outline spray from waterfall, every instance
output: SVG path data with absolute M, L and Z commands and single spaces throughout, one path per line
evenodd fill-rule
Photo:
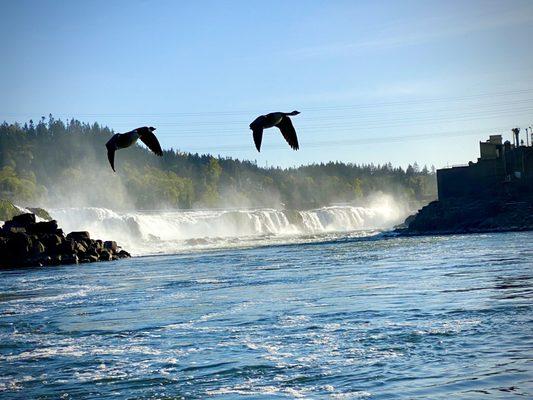
M 303 211 L 293 210 L 258 209 L 202 210 L 181 211 L 133 212 L 118 212 L 103 208 L 88 207 L 51 209 L 51 213 L 66 231 L 79 230 L 88 230 L 94 237 L 111 238 L 135 254 L 172 253 L 192 248 L 219 247 L 252 244 L 288 242 L 307 237 L 316 238 L 327 234 L 365 231 L 390 228 L 405 217 L 406 210 L 398 206 L 390 197 L 382 196 L 367 207 L 359 207 L 346 205 L 332 206 Z

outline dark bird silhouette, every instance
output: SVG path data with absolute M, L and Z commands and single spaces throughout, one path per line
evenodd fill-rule
M 299 146 L 296 132 L 289 116 L 294 116 L 301 113 L 298 111 L 293 111 L 289 113 L 279 112 L 275 112 L 260 116 L 253 121 L 250 125 L 250 128 L 253 132 L 253 137 L 255 145 L 258 151 L 260 151 L 264 129 L 276 126 L 281 132 L 283 136 L 293 150 L 298 150 Z
M 121 134 L 120 133 L 113 135 L 109 141 L 106 144 L 108 158 L 113 171 L 115 171 L 114 162 L 115 151 L 121 149 L 129 147 L 136 143 L 139 138 L 148 148 L 158 156 L 162 156 L 163 154 L 159 141 L 153 133 L 157 129 L 153 127 L 141 127 L 134 130 Z

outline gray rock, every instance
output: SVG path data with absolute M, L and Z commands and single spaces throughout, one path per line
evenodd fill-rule
M 120 258 L 130 258 L 131 256 L 129 252 L 128 254 L 128 252 L 124 250 L 120 250 L 117 255 L 119 259 Z
M 114 241 L 105 241 L 104 244 L 104 248 L 108 250 L 111 250 L 112 252 L 116 252 L 118 247 L 116 242 Z
M 87 248 L 81 243 L 75 242 L 74 246 L 74 250 L 78 255 L 83 254 L 87 252 Z

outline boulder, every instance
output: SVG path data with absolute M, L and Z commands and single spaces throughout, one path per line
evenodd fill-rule
M 106 249 L 104 249 L 100 252 L 99 257 L 99 259 L 103 261 L 109 261 L 112 259 L 112 255 L 110 251 Z
M 88 250 L 91 248 L 91 240 L 89 239 L 85 239 L 83 240 L 79 240 L 78 243 L 80 243 L 82 245 Z
M 116 242 L 114 241 L 105 241 L 104 244 L 104 248 L 108 250 L 111 250 L 112 252 L 116 252 L 118 247 Z
M 40 222 L 35 224 L 28 227 L 27 229 L 29 233 L 36 234 L 55 234 L 58 228 L 57 221 L 55 220 L 50 220 L 52 221 Z
M 128 252 L 124 250 L 120 250 L 117 254 L 118 258 L 130 258 L 131 256 L 129 252 L 128 254 Z
M 115 241 L 104 241 L 91 239 L 87 231 L 70 232 L 65 239 L 62 229 L 58 228 L 57 221 L 53 220 L 36 223 L 34 214 L 21 214 L 6 222 L 0 230 L 0 267 L 28 267 L 65 264 L 72 264 L 114 260 L 131 256 L 123 250 L 117 253 L 120 248 Z
M 6 228 L 3 230 L 5 234 L 10 235 L 8 234 L 19 233 L 27 233 L 26 228 L 24 227 L 15 226 L 11 226 L 11 227 Z
M 78 256 L 87 252 L 87 249 L 83 244 L 78 242 L 74 242 L 74 250 Z
M 41 236 L 41 240 L 46 247 L 50 249 L 57 250 L 63 242 L 63 238 L 61 236 L 54 234 L 46 234 Z
M 11 220 L 14 216 L 21 214 L 21 211 L 12 203 L 7 200 L 4 200 L 0 199 L 0 221 L 7 221 Z
M 77 255 L 75 254 L 66 254 L 61 257 L 61 263 L 64 264 L 78 264 L 79 260 Z
M 37 240 L 38 241 L 34 241 L 33 245 L 32 250 L 34 254 L 40 254 L 45 253 L 46 248 L 45 247 L 43 243 L 41 241 Z
M 11 222 L 12 226 L 19 226 L 26 227 L 36 223 L 36 219 L 34 214 L 28 213 L 24 214 L 21 214 L 13 217 L 11 221 L 7 222 Z
M 97 251 L 93 248 L 89 248 L 86 253 L 86 256 L 91 256 L 96 257 L 97 260 L 99 257 L 99 255 Z
M 20 255 L 20 256 L 28 254 L 33 244 L 31 237 L 25 233 L 15 233 L 10 236 L 7 244 L 8 250 L 9 248 L 14 255 Z
M 90 240 L 90 237 L 89 232 L 85 231 L 74 231 L 76 232 L 72 232 L 67 235 L 67 239 L 72 239 L 76 241 L 85 240 Z
M 75 249 L 76 245 L 76 243 L 74 240 L 70 239 L 66 239 L 62 241 L 58 248 L 58 251 L 62 253 L 73 253 Z
M 41 208 L 28 208 L 29 212 L 30 211 L 38 217 L 39 217 L 45 220 L 45 221 L 49 221 L 53 219 L 52 218 L 49 213 L 45 210 Z

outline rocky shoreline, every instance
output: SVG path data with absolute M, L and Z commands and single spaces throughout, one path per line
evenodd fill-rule
M 402 226 L 398 227 L 394 232 L 403 236 L 457 234 L 520 231 L 533 230 L 533 196 L 506 196 L 502 195 L 477 199 L 466 198 L 450 199 L 443 201 L 433 201 L 421 209 L 418 213 L 407 218 Z
M 10 220 L 5 222 L 0 231 L 0 268 L 8 268 L 42 266 L 53 266 L 67 264 L 87 263 L 101 261 L 109 261 L 131 257 L 127 251 L 120 249 L 116 242 L 91 239 L 89 233 L 84 231 L 70 233 L 65 236 L 55 220 L 37 222 L 35 214 L 27 213 L 15 216 Z

